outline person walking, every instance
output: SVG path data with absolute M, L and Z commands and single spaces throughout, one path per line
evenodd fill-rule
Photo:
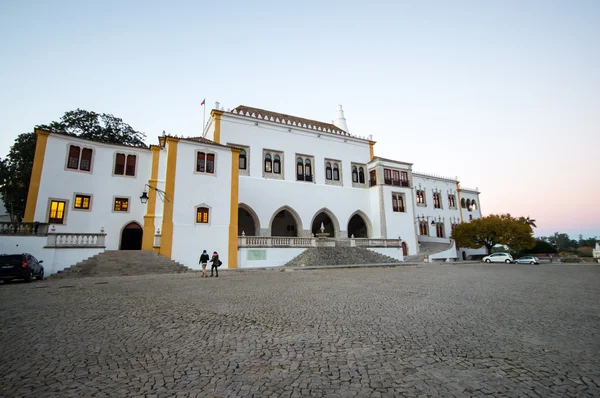
M 211 267 L 211 273 L 210 277 L 213 277 L 213 271 L 217 272 L 216 273 L 216 277 L 218 277 L 218 268 L 221 264 L 217 251 L 213 252 L 211 260 L 210 260 L 212 264 Z
M 204 278 L 208 277 L 206 270 L 206 267 L 208 262 L 210 258 L 206 251 L 205 249 L 200 257 L 200 261 L 199 262 L 201 265 L 202 269 L 202 273 L 201 277 Z

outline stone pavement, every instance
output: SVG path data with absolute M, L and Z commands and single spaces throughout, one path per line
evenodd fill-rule
M 600 396 L 600 267 L 596 265 L 555 265 L 459 264 L 385 268 L 328 269 L 298 272 L 220 272 L 220 278 L 201 279 L 198 273 L 74 279 L 0 285 L 0 397 L 61 397 L 82 396 L 121 397 L 189 397 L 415 397 L 480 396 L 581 397 Z

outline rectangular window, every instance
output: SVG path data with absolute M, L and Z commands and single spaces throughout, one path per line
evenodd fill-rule
M 391 170 L 389 169 L 384 169 L 384 184 L 387 185 L 391 185 L 392 183 Z
M 79 167 L 80 147 L 71 145 L 69 148 L 69 152 L 68 163 L 67 167 L 71 169 L 78 169 Z
M 76 195 L 74 203 L 74 208 L 79 209 L 86 209 L 86 210 L 90 208 L 90 199 L 91 197 L 87 195 Z
M 64 219 L 65 213 L 66 201 L 52 200 L 50 204 L 49 219 L 49 224 L 64 224 Z
M 126 175 L 129 176 L 135 176 L 136 162 L 136 155 L 128 155 L 127 158 L 126 171 Z
M 197 155 L 197 164 L 196 171 L 199 172 L 205 172 L 206 154 L 203 152 L 198 152 Z
M 402 185 L 400 183 L 400 171 L 396 170 L 393 170 L 392 173 L 392 185 L 398 186 Z
M 209 209 L 205 207 L 200 207 L 198 208 L 197 209 L 197 215 L 196 222 L 199 223 L 208 223 L 209 221 Z
M 215 170 L 215 155 L 210 153 L 206 155 L 206 173 L 210 173 L 213 174 Z
M 92 154 L 92 150 L 88 148 L 84 148 L 81 155 L 80 170 L 86 171 L 90 171 L 91 169 Z
M 376 177 L 376 170 L 374 169 L 369 171 L 370 179 L 370 186 L 373 186 L 377 184 Z
M 129 199 L 127 198 L 115 198 L 114 203 L 114 211 L 121 212 L 127 212 L 128 210 L 128 205 Z
M 114 173 L 116 175 L 123 175 L 125 170 L 125 167 L 126 159 L 124 154 L 118 153 L 115 158 L 115 162 Z
M 404 195 L 400 193 L 392 193 L 392 201 L 393 211 L 396 212 L 406 212 L 405 204 Z
M 401 174 L 401 186 L 404 187 L 409 187 L 409 185 L 408 172 L 402 171 Z

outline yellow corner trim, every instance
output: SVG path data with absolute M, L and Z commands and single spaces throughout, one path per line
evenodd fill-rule
M 374 148 L 375 142 L 373 141 L 369 141 L 370 157 L 371 160 L 373 160 L 375 156 L 374 155 Z
M 156 191 L 149 188 L 148 193 L 149 199 L 148 199 L 146 215 L 144 217 L 144 224 L 142 244 L 142 250 L 152 250 L 154 242 L 156 199 Z M 148 185 L 156 187 L 156 185 L 158 178 L 158 171 L 160 151 L 160 147 L 155 146 L 151 146 L 152 155 L 151 176 Z
M 160 253 L 170 259 L 172 254 L 173 234 L 173 213 L 175 185 L 177 158 L 177 154 L 179 139 L 168 137 L 167 140 L 167 159 L 165 185 L 165 195 L 166 199 L 164 204 L 162 230 L 161 245 Z
M 38 200 L 40 186 L 47 143 L 50 132 L 43 130 L 35 129 L 36 139 L 36 145 L 29 187 L 24 216 L 24 222 L 34 222 L 36 207 Z
M 222 114 L 225 112 L 217 110 L 212 110 L 210 115 L 214 118 L 215 122 L 215 127 L 213 141 L 217 143 L 220 143 L 220 139 L 221 119 Z
M 231 174 L 230 218 L 229 233 L 228 264 L 228 268 L 237 268 L 238 266 L 237 262 L 238 258 L 238 215 L 239 193 L 239 154 L 241 150 L 238 148 L 230 148 L 232 153 Z

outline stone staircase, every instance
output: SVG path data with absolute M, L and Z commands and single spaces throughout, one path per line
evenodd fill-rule
M 180 273 L 189 271 L 190 269 L 153 251 L 131 251 L 107 250 L 50 276 L 50 278 L 68 278 L 72 277 L 105 276 L 113 276 L 155 274 Z
M 402 263 L 397 259 L 371 251 L 367 249 L 356 247 L 319 247 L 317 248 L 309 248 L 284 265 L 287 266 L 311 266 L 334 265 L 376 264 L 395 263 Z
M 420 253 L 415 255 L 405 256 L 404 259 L 407 262 L 424 262 L 425 258 L 429 256 L 443 251 L 448 250 L 451 245 L 447 243 L 420 242 Z

